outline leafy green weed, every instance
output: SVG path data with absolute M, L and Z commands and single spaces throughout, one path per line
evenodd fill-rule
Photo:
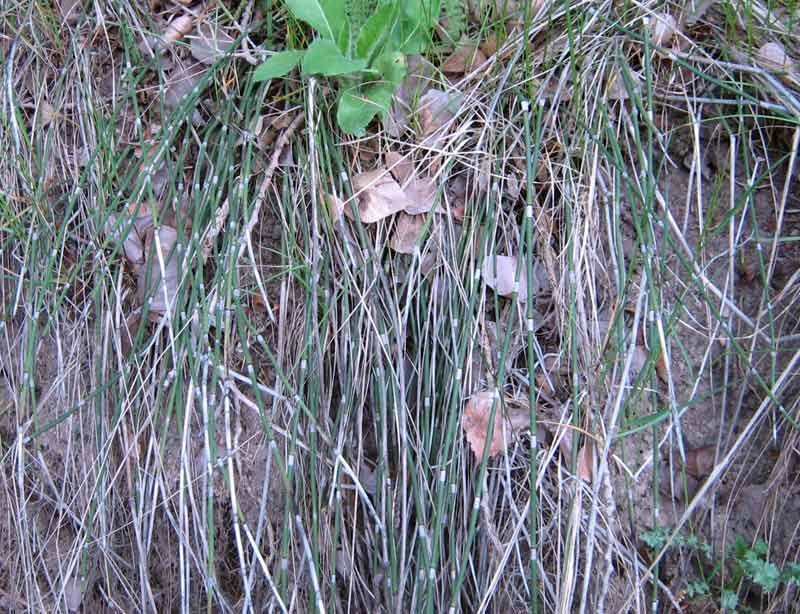
M 406 74 L 405 56 L 422 52 L 428 47 L 432 30 L 441 9 L 439 0 L 408 0 L 380 2 L 370 16 L 356 30 L 351 23 L 344 0 L 285 0 L 285 4 L 294 17 L 312 27 L 317 35 L 306 50 L 287 50 L 273 54 L 268 60 L 255 69 L 254 80 L 261 81 L 281 77 L 287 74 L 299 65 L 303 76 L 337 77 L 340 85 L 337 106 L 337 123 L 344 132 L 358 136 L 364 135 L 366 126 L 377 116 L 384 117 L 388 114 L 394 92 Z

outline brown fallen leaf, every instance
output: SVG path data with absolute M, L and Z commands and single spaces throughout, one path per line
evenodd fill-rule
M 633 357 L 631 363 L 632 376 L 637 376 L 642 370 L 647 362 L 649 354 L 646 348 L 642 345 L 636 345 L 633 351 Z
M 107 231 L 110 237 L 115 241 L 125 237 L 122 246 L 123 254 L 128 262 L 135 268 L 144 265 L 145 255 L 145 236 L 147 232 L 153 225 L 153 206 L 149 203 L 144 203 L 140 206 L 136 203 L 132 203 L 127 208 L 127 216 L 110 215 L 107 224 Z
M 359 200 L 358 212 L 360 220 L 364 223 L 375 223 L 391 215 L 414 205 L 409 199 L 390 173 L 383 169 L 379 169 L 356 175 L 352 181 L 354 190 Z M 351 216 L 349 207 L 345 207 L 345 214 Z
M 790 72 L 794 67 L 794 61 L 787 53 L 783 45 L 777 42 L 768 42 L 758 49 L 755 55 L 756 62 L 762 67 L 771 71 L 784 72 Z
M 489 254 L 485 257 L 482 266 L 481 273 L 486 284 L 501 296 L 509 297 L 518 289 L 518 299 L 522 302 L 526 301 L 528 293 L 525 266 L 518 266 L 518 259 L 514 256 L 497 256 Z M 519 269 L 519 280 L 515 281 L 518 267 Z
M 406 254 L 412 254 L 425 226 L 425 215 L 410 215 L 404 212 L 400 212 L 397 217 L 393 235 L 390 241 L 389 245 L 395 252 Z
M 38 107 L 36 123 L 38 128 L 42 128 L 44 127 L 58 117 L 58 113 L 52 105 L 46 100 L 42 99 Z
M 411 55 L 406 58 L 407 73 L 394 95 L 390 112 L 383 120 L 384 128 L 390 136 L 397 137 L 409 124 L 409 118 L 413 110 L 417 108 L 421 97 L 429 88 L 437 71 L 433 65 L 420 55 Z
M 388 169 L 399 183 L 403 183 L 411 177 L 414 173 L 414 166 L 412 161 L 407 157 L 393 151 L 385 154 L 385 163 Z
M 487 444 L 488 431 L 493 403 L 495 399 L 491 391 L 486 390 L 474 393 L 467 402 L 462 420 L 462 428 L 473 452 L 477 458 L 481 459 Z M 504 452 L 511 440 L 513 433 L 524 429 L 530 425 L 529 409 L 521 405 L 507 404 L 508 413 L 504 430 L 502 405 L 497 400 L 493 425 L 492 437 L 488 444 L 488 454 L 490 458 Z
M 553 354 L 544 355 L 544 360 L 542 364 L 542 370 L 535 374 L 535 380 L 538 388 L 546 395 L 553 395 L 555 392 L 555 388 L 559 383 L 562 376 L 569 372 L 560 365 L 560 356 Z
M 521 182 L 514 173 L 510 173 L 505 179 L 505 192 L 511 199 L 515 200 L 519 198 L 521 193 Z
M 170 109 L 176 109 L 200 82 L 205 71 L 203 65 L 195 63 L 193 66 L 179 60 L 168 75 L 164 93 L 164 102 L 166 107 Z
M 279 114 L 272 120 L 271 125 L 274 128 L 278 130 L 284 130 L 289 128 L 296 116 L 291 112 L 284 111 Z
M 258 134 L 258 144 L 263 149 L 267 149 L 275 140 L 282 130 L 286 129 L 290 125 L 293 118 L 292 114 L 288 113 L 281 113 L 275 116 L 260 116 L 254 125 L 253 133 Z M 241 138 L 236 144 L 241 144 Z
M 483 156 L 479 164 L 476 174 L 476 182 L 481 191 L 488 191 L 492 177 L 492 160 L 487 156 Z
M 279 309 L 278 303 L 274 306 L 268 303 L 260 292 L 254 293 L 251 298 L 251 308 L 254 313 L 259 314 L 267 314 L 271 313 L 274 315 Z
M 455 117 L 457 110 L 461 103 L 462 98 L 461 95 L 452 94 L 438 89 L 432 88 L 427 91 L 419 100 L 419 115 L 423 136 L 429 136 L 441 128 Z
M 489 59 L 496 55 L 498 60 L 507 60 L 513 55 L 515 47 L 512 45 L 507 45 L 504 49 L 503 44 L 507 41 L 506 37 L 498 38 L 497 34 L 493 30 L 480 45 L 480 50 L 487 59 Z
M 67 576 L 63 586 L 63 593 L 68 612 L 75 612 L 79 610 L 82 602 L 83 596 L 80 578 L 73 576 Z
M 657 374 L 661 381 L 666 383 L 668 380 L 668 373 L 666 361 L 664 352 L 659 354 L 659 355 L 655 363 L 655 369 Z
M 593 445 L 591 440 L 588 440 L 581 448 L 578 453 L 577 457 L 576 474 L 579 479 L 591 483 L 593 476 Z
M 632 91 L 637 93 L 641 91 L 643 79 L 642 75 L 632 70 L 628 71 L 629 82 L 624 79 L 621 71 L 618 67 L 614 67 L 610 70 L 606 84 L 605 98 L 609 100 L 629 100 Z M 561 101 L 567 101 L 563 97 Z
M 56 3 L 62 18 L 62 23 L 75 24 L 78 20 L 82 11 L 82 0 L 57 0 Z
M 145 297 L 149 297 L 151 301 L 149 315 L 150 321 L 159 321 L 173 306 L 180 278 L 180 256 L 177 247 L 178 232 L 171 224 L 175 224 L 175 212 L 170 210 L 162 211 L 161 226 L 156 231 L 154 219 L 156 208 L 152 203 L 131 203 L 124 214 L 109 216 L 107 232 L 112 241 L 123 240 L 122 250 L 137 279 L 137 297 L 140 305 L 144 304 Z M 134 319 L 129 322 L 129 337 L 134 334 L 139 322 Z M 156 250 L 157 244 L 160 248 L 164 265 L 162 273 L 161 261 Z
M 496 32 L 491 31 L 484 41 L 480 46 L 480 50 L 487 58 L 492 56 L 496 53 L 499 46 L 499 41 Z
M 168 45 L 181 39 L 193 29 L 194 23 L 194 17 L 191 15 L 180 15 L 171 21 L 167 26 L 162 36 L 164 43 Z
M 443 73 L 457 74 L 461 74 L 469 72 L 481 66 L 485 63 L 487 58 L 478 46 L 469 42 L 464 42 L 459 44 L 453 52 L 444 62 L 441 69 Z
M 461 219 L 463 219 L 466 202 L 466 193 L 467 183 L 466 178 L 463 174 L 459 174 L 451 179 L 447 185 L 446 194 L 449 201 L 451 211 L 458 220 L 457 210 L 461 210 Z
M 712 473 L 715 464 L 716 446 L 706 446 L 686 452 L 686 470 L 688 474 L 697 479 L 703 479 Z
M 676 19 L 670 13 L 656 13 L 650 19 L 648 26 L 652 43 L 659 46 L 665 46 L 669 44 L 675 35 L 678 27 Z
M 423 177 L 413 177 L 404 184 L 402 188 L 408 199 L 411 204 L 405 208 L 406 213 L 412 214 L 419 214 L 426 213 L 435 207 L 436 201 L 437 187 L 433 179 L 428 176 Z
M 180 277 L 180 257 L 177 248 L 178 233 L 176 229 L 164 224 L 156 231 L 155 227 L 147 231 L 145 243 L 145 264 L 141 267 L 138 277 L 138 293 L 139 299 L 143 304 L 145 299 L 149 297 L 151 301 L 148 316 L 151 321 L 156 322 L 160 321 L 165 314 L 174 308 Z M 160 247 L 161 259 L 157 252 Z M 163 270 L 161 264 L 162 258 L 164 263 Z
M 386 165 L 405 193 L 412 205 L 404 209 L 406 213 L 414 215 L 428 212 L 434 207 L 437 193 L 437 187 L 433 179 L 429 175 L 419 176 L 415 175 L 413 164 L 409 159 L 395 152 L 391 152 L 385 155 Z
M 193 57 L 204 64 L 211 65 L 221 56 L 228 52 L 234 43 L 234 38 L 229 35 L 226 31 L 218 27 L 215 27 L 208 23 L 202 23 L 197 28 L 197 33 L 190 37 L 190 52 Z

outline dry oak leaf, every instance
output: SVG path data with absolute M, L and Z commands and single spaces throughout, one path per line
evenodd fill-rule
M 434 76 L 437 72 L 435 66 L 419 55 L 411 55 L 406 58 L 407 74 L 394 94 L 390 113 L 383 118 L 383 125 L 389 135 L 397 138 L 403 129 L 409 125 L 409 116 L 412 110 L 416 108 L 420 98 L 428 88 Z
M 145 248 L 145 264 L 141 268 L 138 275 L 138 295 L 141 302 L 149 296 L 151 300 L 149 311 L 149 319 L 154 322 L 158 322 L 165 314 L 173 309 L 180 279 L 180 253 L 177 248 L 178 234 L 176 229 L 166 225 L 161 225 L 159 229 L 152 228 L 146 233 Z M 163 257 L 163 270 L 161 265 Z
M 163 39 L 166 44 L 171 44 L 181 39 L 192 30 L 194 23 L 194 17 L 190 15 L 180 15 L 171 21 L 166 28 L 162 36 Z
M 389 244 L 392 249 L 398 253 L 409 254 L 414 253 L 415 247 L 424 229 L 425 223 L 425 215 L 410 215 L 404 212 L 399 212 L 393 234 Z
M 452 207 L 456 207 L 465 208 L 466 200 L 467 183 L 466 178 L 462 173 L 454 177 L 448 182 L 446 192 Z
M 461 74 L 469 72 L 483 65 L 487 59 L 486 55 L 474 44 L 464 42 L 459 44 L 453 52 L 444 62 L 442 66 L 442 72 L 453 74 Z
M 480 47 L 480 50 L 487 58 L 493 56 L 497 51 L 499 44 L 498 38 L 496 33 L 493 31 L 489 33 L 489 34 Z
M 412 177 L 403 187 L 404 192 L 411 203 L 405 210 L 408 214 L 419 214 L 426 213 L 434 208 L 437 191 L 437 187 L 432 178 L 428 176 L 423 177 Z
M 136 272 L 145 262 L 145 238 L 147 231 L 153 227 L 153 205 L 149 203 L 142 204 L 132 203 L 127 206 L 127 216 L 110 214 L 107 224 L 107 233 L 115 242 L 125 237 L 122 246 L 122 250 L 126 259 L 133 267 Z
M 43 128 L 59 116 L 59 114 L 51 104 L 46 99 L 42 99 L 38 107 L 36 118 L 36 124 L 38 128 Z
M 519 262 L 516 256 L 502 256 L 490 254 L 485 257 L 482 265 L 481 273 L 484 278 L 485 283 L 501 296 L 510 297 L 514 291 L 518 290 L 518 299 L 521 303 L 528 299 L 527 275 L 525 264 Z M 534 266 L 534 279 L 536 283 L 534 290 L 537 294 L 542 285 L 540 279 L 543 275 L 542 267 L 537 262 Z M 519 279 L 515 281 L 517 274 L 519 268 Z
M 171 109 L 175 109 L 183 103 L 185 98 L 191 94 L 195 87 L 199 85 L 205 72 L 205 68 L 202 64 L 196 63 L 190 64 L 182 61 L 178 61 L 166 78 L 164 93 L 164 103 L 167 108 Z M 193 124 L 195 122 L 195 116 L 199 116 L 197 110 L 195 110 L 192 117 Z
M 593 445 L 591 441 L 587 441 L 581 448 L 578 453 L 577 459 L 576 474 L 579 479 L 588 482 L 592 482 L 593 472 Z
M 414 214 L 426 213 L 435 206 L 435 199 L 438 190 L 433 178 L 428 175 L 420 176 L 415 175 L 413 163 L 405 157 L 395 152 L 391 152 L 385 155 L 386 164 L 392 174 L 401 186 L 412 205 L 405 209 L 405 213 Z
M 380 169 L 373 171 L 366 172 L 355 176 L 352 181 L 354 190 L 359 200 L 358 212 L 360 220 L 364 223 L 375 223 L 391 215 L 414 205 L 391 175 L 385 170 Z M 345 214 L 351 216 L 350 207 L 345 207 Z
M 675 36 L 678 28 L 676 19 L 670 13 L 657 13 L 652 16 L 648 25 L 652 43 L 659 46 L 665 46 L 669 44 Z
M 193 57 L 204 64 L 210 65 L 214 63 L 216 59 L 228 52 L 234 43 L 234 39 L 225 31 L 206 23 L 198 26 L 196 35 L 191 37 L 190 52 Z
M 496 55 L 498 60 L 507 60 L 513 55 L 514 49 L 514 45 L 505 45 L 507 39 L 504 37 L 499 39 L 495 32 L 491 32 L 480 46 L 480 50 L 487 59 L 491 58 Z
M 75 24 L 78 20 L 82 11 L 82 0 L 57 0 L 56 3 L 62 18 L 62 23 Z
M 478 459 L 482 458 L 486 446 L 492 408 L 495 398 L 492 391 L 484 390 L 476 393 L 467 401 L 464 414 L 462 418 L 462 428 L 473 452 Z M 522 406 L 509 406 L 506 424 L 504 429 L 502 405 L 497 400 L 493 424 L 492 438 L 489 442 L 488 457 L 493 457 L 505 451 L 514 432 L 524 429 L 530 425 L 530 417 L 528 409 Z
M 712 445 L 706 446 L 686 452 L 686 470 L 688 474 L 697 479 L 702 479 L 710 475 L 713 470 L 715 463 L 716 447 Z
M 141 205 L 134 203 L 127 207 L 127 215 L 109 216 L 107 232 L 112 240 L 119 240 L 125 237 L 121 247 L 126 259 L 130 264 L 137 279 L 137 297 L 139 305 L 143 304 L 146 297 L 150 296 L 149 320 L 157 322 L 173 306 L 180 279 L 180 252 L 177 248 L 178 232 L 174 227 L 164 222 L 156 231 L 153 218 L 154 206 L 148 203 Z M 162 258 L 160 260 L 157 248 L 160 248 Z M 163 269 L 161 265 L 162 259 L 164 264 Z
M 83 596 L 80 579 L 74 576 L 68 576 L 64 583 L 63 588 L 64 599 L 69 612 L 75 612 L 79 610 L 82 602 Z
M 414 174 L 414 167 L 413 163 L 408 157 L 396 152 L 392 151 L 385 155 L 385 162 L 387 167 L 398 182 L 402 184 Z
M 447 123 L 454 118 L 458 107 L 461 104 L 462 96 L 458 94 L 452 94 L 438 89 L 432 88 L 427 91 L 419 100 L 419 117 L 423 135 L 428 136 L 434 133 Z

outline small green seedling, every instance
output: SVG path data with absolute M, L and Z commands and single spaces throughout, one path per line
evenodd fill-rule
M 688 583 L 685 590 L 686 596 L 691 599 L 713 598 L 716 593 L 721 611 L 743 613 L 751 610 L 741 606 L 737 590 L 743 579 L 758 587 L 766 594 L 772 593 L 783 583 L 800 585 L 800 563 L 788 562 L 782 570 L 776 565 L 768 560 L 768 544 L 762 539 L 757 540 L 752 546 L 741 536 L 737 535 L 733 543 L 725 552 L 724 559 L 732 560 L 732 575 L 725 580 L 724 585 L 721 581 L 723 561 L 718 561 L 704 579 Z M 700 540 L 697 536 L 676 534 L 670 543 L 676 546 L 684 546 L 701 553 L 706 561 L 711 561 L 713 557 L 710 545 Z M 667 544 L 671 533 L 669 527 L 657 527 L 641 534 L 642 540 L 652 549 L 657 551 Z
M 423 52 L 429 45 L 431 32 L 440 12 L 440 0 L 409 0 L 381 1 L 370 16 L 356 30 L 349 20 L 346 0 L 285 0 L 286 6 L 297 19 L 314 28 L 315 38 L 306 50 L 288 50 L 276 53 L 255 70 L 254 80 L 261 81 L 284 76 L 299 65 L 303 76 L 337 77 L 340 87 L 337 108 L 337 123 L 344 132 L 358 136 L 364 135 L 366 127 L 376 115 L 384 117 L 388 114 L 394 92 L 406 74 L 405 55 Z

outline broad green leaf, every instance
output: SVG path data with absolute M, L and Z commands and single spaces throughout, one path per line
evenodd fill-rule
M 346 133 L 362 137 L 365 133 L 365 128 L 374 117 L 377 111 L 367 100 L 356 92 L 347 91 L 340 96 L 337 107 L 337 122 L 340 128 Z
M 284 0 L 285 4 L 296 18 L 312 26 L 321 36 L 330 40 L 336 40 L 334 27 L 319 0 Z
M 339 33 L 337 40 L 337 43 L 340 50 L 346 57 L 350 57 L 351 35 L 351 24 L 346 20 L 344 25 Z
M 356 41 L 356 56 L 365 60 L 369 60 L 378 49 L 384 45 L 388 37 L 394 8 L 393 4 L 384 4 L 377 9 L 367 20 L 361 28 Z
M 347 17 L 347 9 L 345 0 L 322 0 L 323 11 L 327 18 L 333 33 L 334 40 L 340 41 L 343 32 L 346 30 L 349 37 L 349 23 Z
M 254 74 L 254 80 L 258 82 L 283 76 L 289 73 L 299 63 L 305 52 L 297 50 L 288 50 L 273 54 L 262 64 L 255 69 Z
M 410 20 L 415 22 L 425 29 L 431 28 L 438 20 L 439 14 L 441 10 L 441 4 L 439 0 L 406 0 L 403 4 L 403 14 Z
M 389 113 L 395 88 L 393 84 L 386 82 L 380 82 L 369 85 L 364 88 L 366 93 L 367 98 L 370 102 L 378 107 L 378 112 L 383 118 Z
M 407 68 L 404 54 L 397 52 L 388 52 L 388 51 L 378 56 L 373 64 L 373 68 L 379 73 L 382 79 L 390 83 L 396 87 L 402 82 L 407 73 Z
M 394 37 L 394 47 L 406 55 L 414 55 L 423 53 L 428 47 L 431 41 L 430 28 L 425 27 L 418 22 L 405 18 L 400 20 L 400 27 L 395 30 Z
M 326 76 L 344 75 L 360 71 L 366 67 L 366 60 L 352 60 L 345 57 L 334 42 L 330 40 L 318 38 L 307 48 L 302 64 L 302 71 L 303 75 L 316 74 Z
M 378 83 L 365 87 L 360 91 L 356 89 L 344 92 L 339 100 L 337 111 L 337 123 L 344 132 L 357 136 L 363 136 L 367 125 L 379 114 L 384 115 L 388 112 L 394 88 L 388 83 Z

